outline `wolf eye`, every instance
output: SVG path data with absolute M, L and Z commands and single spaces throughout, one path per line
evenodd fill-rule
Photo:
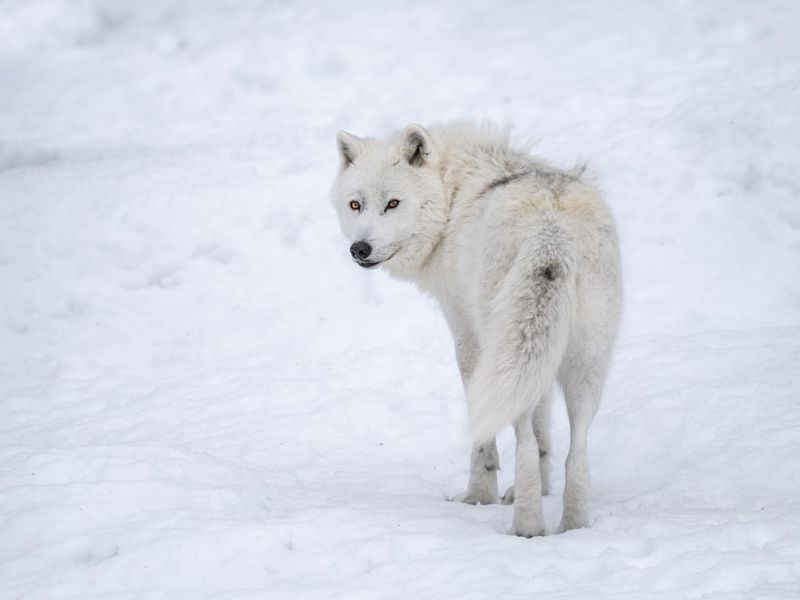
M 349 203 L 349 207 L 353 210 L 356 211 L 360 210 L 361 206 L 359 202 L 354 200 Z
M 400 201 L 396 199 L 392 199 L 387 203 L 386 208 L 387 210 L 396 208 L 399 205 Z

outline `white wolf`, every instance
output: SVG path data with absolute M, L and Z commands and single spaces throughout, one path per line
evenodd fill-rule
M 587 432 L 598 406 L 619 320 L 621 297 L 619 254 L 614 220 L 596 188 L 584 181 L 582 168 L 564 172 L 510 147 L 507 135 L 489 126 L 455 123 L 426 129 L 413 124 L 381 141 L 340 132 L 337 137 L 341 166 L 330 194 L 355 263 L 367 268 L 382 266 L 393 276 L 412 281 L 439 301 L 454 339 L 457 361 L 465 388 L 473 442 L 468 490 L 455 499 L 480 504 L 498 502 L 496 432 L 508 423 L 513 424 L 517 440 L 515 482 L 501 500 L 514 503 L 513 534 L 528 537 L 544 534 L 541 495 L 548 493 L 549 437 L 547 430 L 551 390 L 557 379 L 564 392 L 571 430 L 560 532 L 588 525 L 589 468 L 587 456 Z

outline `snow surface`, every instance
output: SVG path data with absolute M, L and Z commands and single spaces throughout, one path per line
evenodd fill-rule
M 797 599 L 800 589 L 800 7 L 797 2 L 561 2 L 500 5 L 470 1 L 383 3 L 4 0 L 0 10 L 0 598 L 95 599 L 666 598 Z M 333 135 L 340 127 L 365 135 L 460 116 L 513 124 L 513 137 L 562 166 L 587 157 L 619 218 L 626 279 L 626 317 L 606 395 L 592 431 L 593 525 L 587 529 L 530 540 L 508 536 L 512 507 L 462 505 L 444 501 L 466 486 L 469 446 L 464 405 L 449 335 L 435 304 L 410 286 L 353 266 L 326 195 L 337 166 Z M 558 523 L 563 472 L 559 466 L 544 510 L 550 531 Z M 514 440 L 508 431 L 501 436 L 501 487 L 511 483 Z M 555 415 L 557 466 L 564 460 L 567 429 L 563 409 Z

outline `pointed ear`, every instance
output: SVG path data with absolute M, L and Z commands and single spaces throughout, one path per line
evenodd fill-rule
M 424 164 L 433 164 L 436 159 L 435 150 L 429 134 L 427 130 L 421 126 L 416 124 L 411 124 L 404 130 L 401 148 L 402 154 L 409 164 L 416 166 L 421 166 Z
M 342 171 L 352 165 L 360 152 L 362 148 L 364 140 L 345 131 L 339 131 L 337 134 L 337 143 L 340 160 L 340 166 Z

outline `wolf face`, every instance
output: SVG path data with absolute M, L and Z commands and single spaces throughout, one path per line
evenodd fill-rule
M 441 235 L 446 218 L 444 187 L 438 169 L 438 156 L 427 131 L 418 125 L 409 125 L 400 136 L 384 141 L 359 138 L 345 132 L 339 132 L 337 139 L 340 161 L 340 171 L 331 191 L 331 199 L 336 210 L 342 231 L 349 242 L 349 251 L 352 258 L 358 265 L 369 269 L 383 264 L 392 275 L 411 276 L 426 259 Z

